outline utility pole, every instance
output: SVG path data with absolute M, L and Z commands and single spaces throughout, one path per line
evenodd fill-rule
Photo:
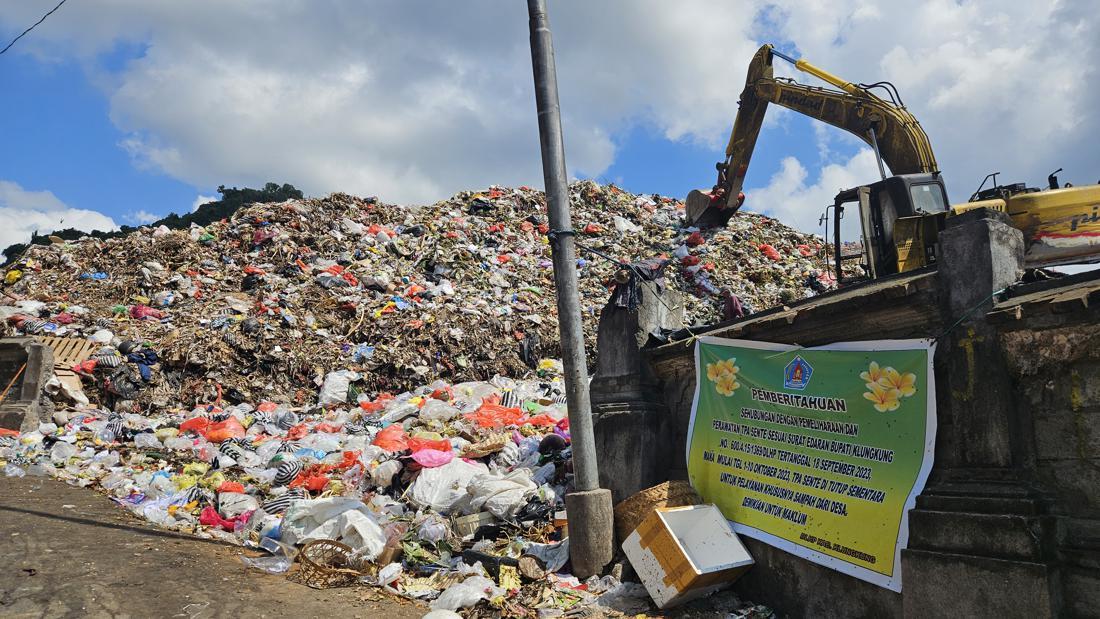
M 562 355 L 570 428 L 575 491 L 565 496 L 570 532 L 569 550 L 574 575 L 582 580 L 601 573 L 613 556 L 613 508 L 610 490 L 600 489 L 596 456 L 577 278 L 573 227 L 571 222 L 564 150 L 552 39 L 544 0 L 528 0 L 531 51 L 550 233 Z

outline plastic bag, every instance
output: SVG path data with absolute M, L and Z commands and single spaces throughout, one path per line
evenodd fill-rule
M 480 475 L 471 479 L 467 490 L 472 497 L 471 507 L 478 511 L 488 511 L 499 519 L 509 519 L 526 504 L 526 497 L 537 489 L 537 485 L 531 481 L 531 469 L 519 469 L 503 476 L 488 474 Z
M 339 370 L 327 374 L 322 385 L 319 396 L 318 404 L 324 406 L 346 402 L 348 390 L 351 382 L 358 379 L 359 375 L 355 372 L 348 370 Z
M 215 443 L 219 443 L 231 438 L 243 438 L 246 434 L 245 429 L 236 418 L 232 416 L 223 421 L 212 423 L 203 436 L 210 442 Z
M 400 424 L 392 424 L 378 432 L 371 444 L 389 452 L 404 451 L 409 448 L 406 435 L 403 428 Z
M 451 451 L 451 443 L 446 439 L 439 439 L 437 440 L 425 438 L 410 437 L 407 441 L 407 448 L 411 450 L 414 454 L 419 451 L 427 449 L 441 451 Z
M 333 497 L 323 499 L 294 501 L 287 510 L 282 528 L 283 534 L 282 540 L 289 544 L 297 544 L 316 539 L 331 539 L 343 542 L 354 549 L 357 558 L 372 560 L 380 554 L 386 543 L 385 535 L 364 503 L 356 499 L 341 497 Z
M 434 449 L 423 449 L 418 451 L 414 451 L 412 455 L 412 459 L 425 468 L 433 468 L 445 465 L 454 459 L 454 452 L 449 449 L 445 451 Z
M 393 479 L 403 468 L 400 462 L 396 460 L 389 460 L 381 463 L 371 471 L 371 483 L 378 488 L 387 488 L 392 485 Z
M 480 428 L 499 428 L 512 425 L 521 425 L 526 421 L 526 417 L 520 408 L 508 408 L 494 403 L 485 402 L 474 412 L 466 415 L 466 419 L 472 419 Z
M 466 608 L 477 604 L 480 600 L 487 599 L 503 595 L 504 591 L 496 586 L 494 582 L 488 578 L 481 576 L 473 576 L 462 582 L 452 585 L 442 592 L 439 597 L 429 605 L 434 610 L 445 610 L 456 611 L 461 608 Z
M 213 422 L 211 422 L 209 418 L 198 416 L 187 420 L 180 424 L 179 429 L 181 433 L 191 431 L 203 435 L 209 429 Z
M 417 531 L 417 536 L 421 540 L 433 543 L 437 543 L 450 535 L 450 529 L 445 519 L 436 514 L 431 514 L 422 522 Z
M 460 459 L 454 459 L 449 463 L 440 467 L 423 469 L 408 490 L 407 496 L 411 503 L 419 507 L 429 507 L 447 516 L 467 495 L 466 488 L 472 478 L 489 471 L 485 465 L 478 463 L 473 463 Z
M 419 418 L 423 421 L 437 421 L 444 422 L 453 419 L 459 415 L 460 411 L 455 407 L 444 401 L 436 399 L 431 399 L 426 402 L 420 411 Z

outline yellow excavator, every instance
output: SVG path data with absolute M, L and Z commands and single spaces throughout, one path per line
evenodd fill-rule
M 935 241 L 946 217 L 982 206 L 1006 212 L 1025 237 L 1027 266 L 1036 267 L 1100 260 L 1100 185 L 1058 188 L 1057 171 L 1048 178 L 1049 189 L 1030 188 L 1023 184 L 997 185 L 995 173 L 988 176 L 967 203 L 951 206 L 928 138 L 917 119 L 905 108 L 895 87 L 888 82 L 853 84 L 800 59 L 796 60 L 765 44 L 756 52 L 750 64 L 724 161 L 717 163 L 718 179 L 711 191 L 692 190 L 685 202 L 689 224 L 701 227 L 724 225 L 744 202 L 743 183 L 769 103 L 774 103 L 853 133 L 873 148 L 882 180 L 839 192 L 834 200 L 832 216 L 835 268 L 838 282 L 844 279 L 841 267 L 844 260 L 860 260 L 865 277 L 875 278 L 922 267 L 935 262 Z M 844 256 L 840 223 L 848 204 L 858 205 L 861 227 L 860 251 Z M 791 63 L 798 69 L 820 79 L 840 90 L 804 85 L 787 78 L 775 78 L 772 62 L 775 56 Z M 991 178 L 994 187 L 982 189 Z M 887 176 L 885 165 L 893 175 Z

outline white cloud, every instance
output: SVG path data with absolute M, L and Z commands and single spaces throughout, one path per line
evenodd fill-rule
M 133 224 L 142 225 L 151 223 L 162 218 L 159 216 L 143 209 L 135 212 L 131 212 L 124 217 L 127 222 Z
M 191 206 L 191 212 L 194 212 L 198 210 L 198 208 L 204 204 L 211 202 L 218 201 L 220 198 L 216 196 L 208 196 L 200 194 L 196 197 Z
M 0 221 L 6 222 L 0 228 L 0 250 L 12 244 L 29 241 L 33 232 L 37 230 L 41 234 L 46 234 L 55 230 L 71 227 L 87 231 L 97 229 L 105 231 L 117 228 L 115 222 L 109 217 L 95 211 L 69 207 L 49 191 L 28 191 L 13 181 L 0 180 Z
M 289 182 L 314 195 L 340 190 L 400 201 L 431 201 L 462 189 L 496 183 L 542 185 L 524 4 L 481 0 L 459 3 L 337 0 L 329 3 L 194 0 L 187 3 L 114 0 L 109 3 L 70 3 L 12 51 L 52 59 L 80 59 L 109 97 L 111 119 L 128 135 L 123 145 L 139 164 L 200 187 Z M 1100 83 L 1096 74 L 1098 18 L 1091 1 L 1029 2 L 930 0 L 815 0 L 647 1 L 609 0 L 605 2 L 554 2 L 551 8 L 570 173 L 585 176 L 603 174 L 616 158 L 614 135 L 641 122 L 669 137 L 720 148 L 727 137 L 749 59 L 764 35 L 854 82 L 893 81 L 929 134 L 954 201 L 965 199 L 987 171 L 1001 171 L 1004 179 L 1039 184 L 1049 170 L 1065 166 L 1064 179 L 1079 184 L 1096 181 L 1100 159 L 1094 140 L 1100 129 Z M 807 136 L 787 129 L 788 118 L 777 109 L 770 112 L 761 140 L 811 139 L 827 165 L 821 174 L 800 178 L 789 161 L 762 194 L 750 188 L 766 182 L 749 171 L 750 200 L 758 210 L 764 198 L 806 200 L 835 192 L 839 181 L 865 182 L 877 178 L 877 169 L 861 176 L 866 155 L 838 162 L 838 141 L 850 139 L 831 127 Z M 97 56 L 122 42 L 143 44 L 144 55 L 112 71 L 97 65 Z M 6 3 L 0 10 L 0 25 L 10 30 L 39 17 L 36 3 Z M 704 187 L 714 182 L 708 165 L 693 181 Z M 817 226 L 799 211 L 794 224 Z M 631 186 L 644 191 L 644 179 L 631 179 Z
M 824 234 L 823 225 L 819 221 L 827 206 L 832 204 L 837 191 L 876 180 L 880 178 L 874 155 L 870 149 L 864 149 L 845 161 L 825 165 L 817 177 L 811 181 L 805 167 L 795 157 L 787 157 L 782 161 L 780 169 L 764 187 L 746 192 L 746 209 L 762 212 L 802 230 Z M 858 240 L 860 225 L 858 211 L 848 209 L 842 222 L 842 238 L 846 240 Z M 831 224 L 828 232 L 832 235 Z

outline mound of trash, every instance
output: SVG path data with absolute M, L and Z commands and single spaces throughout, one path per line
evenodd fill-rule
M 7 335 L 33 336 L 78 358 L 71 367 L 58 367 L 46 387 L 55 407 L 29 432 L 0 430 L 0 465 L 7 476 L 40 475 L 98 489 L 138 516 L 163 527 L 240 544 L 255 552 L 241 558 L 249 566 L 317 587 L 364 583 L 470 616 L 560 616 L 582 606 L 631 615 L 652 609 L 644 587 L 609 575 L 580 581 L 570 573 L 564 495 L 573 488 L 571 445 L 558 350 L 552 272 L 543 194 L 533 190 L 493 188 L 422 207 L 406 207 L 343 195 L 248 206 L 228 221 L 184 231 L 148 228 L 121 238 L 32 247 L 6 274 L 0 313 Z M 597 317 L 623 264 L 647 261 L 665 267 L 667 285 L 679 290 L 690 323 L 710 322 L 814 294 L 830 285 L 822 270 L 819 241 L 757 214 L 739 214 L 726 229 L 702 231 L 682 228 L 683 205 L 666 197 L 633 195 L 614 187 L 585 182 L 572 185 L 586 336 L 593 347 Z M 723 602 L 730 616 L 769 617 L 767 608 Z
M 344 195 L 246 206 L 227 221 L 180 231 L 145 228 L 124 237 L 104 241 L 90 238 L 49 246 L 33 246 L 6 272 L 0 311 L 6 334 L 86 338 L 101 347 L 78 371 L 97 386 L 89 390 L 92 400 L 144 409 L 195 405 L 220 397 L 235 403 L 269 400 L 301 406 L 309 403 L 325 375 L 336 369 L 351 369 L 363 375 L 359 387 L 373 391 L 402 391 L 435 380 L 486 380 L 496 375 L 520 377 L 536 371 L 539 359 L 560 357 L 545 197 L 533 189 L 492 187 L 481 192 L 463 192 L 431 206 L 400 206 Z M 795 231 L 771 218 L 742 211 L 724 228 L 700 231 L 684 227 L 683 204 L 670 198 L 633 194 L 586 180 L 571 185 L 571 201 L 579 248 L 577 264 L 589 358 L 594 360 L 595 328 L 615 275 L 625 264 L 646 261 L 663 263 L 668 285 L 680 292 L 688 325 L 713 323 L 810 296 L 834 286 L 822 257 L 820 238 Z

